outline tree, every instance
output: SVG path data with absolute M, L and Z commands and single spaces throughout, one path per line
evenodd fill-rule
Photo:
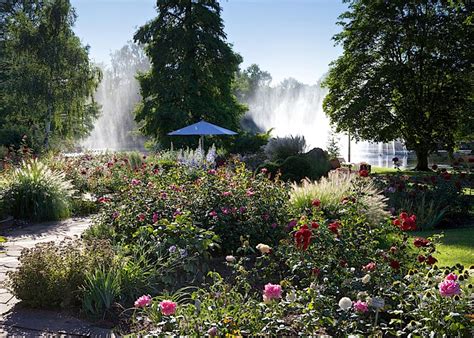
M 28 132 L 38 148 L 49 149 L 52 143 L 62 143 L 83 137 L 89 132 L 100 109 L 92 97 L 100 80 L 100 71 L 90 63 L 88 56 L 88 47 L 82 46 L 80 40 L 74 33 L 72 29 L 76 16 L 69 0 L 42 0 L 32 1 L 10 0 L 2 9 L 3 45 L 2 58 L 5 81 L 1 82 L 2 97 L 0 99 L 4 120 L 0 128 L 16 128 L 20 126 L 27 126 Z
M 158 16 L 140 28 L 134 36 L 135 41 L 145 46 L 145 51 L 151 61 L 151 70 L 139 75 L 140 91 L 143 99 L 136 109 L 136 119 L 141 125 L 142 132 L 158 139 L 161 144 L 169 144 L 170 140 L 166 133 L 203 119 L 230 129 L 238 130 L 240 118 L 247 108 L 238 103 L 232 92 L 232 81 L 242 58 L 232 51 L 231 47 L 226 41 L 221 14 L 221 8 L 217 0 L 157 0 L 157 8 Z M 186 139 L 173 138 L 174 143 L 186 144 Z
M 339 131 L 348 131 L 356 139 L 363 139 L 378 142 L 386 142 L 399 138 L 403 139 L 408 149 L 415 150 L 418 161 L 416 169 L 428 171 L 428 156 L 441 145 L 449 149 L 454 146 L 454 136 L 465 118 L 472 114 L 474 33 L 472 19 L 472 2 L 457 0 L 395 0 L 385 1 L 363 0 L 350 0 L 348 11 L 341 15 L 339 24 L 343 27 L 343 31 L 334 37 L 335 42 L 343 46 L 343 55 L 334 62 L 324 83 L 330 90 L 324 101 L 324 109 Z
M 234 90 L 238 99 L 242 102 L 246 103 L 251 99 L 252 99 L 258 89 L 262 87 L 268 87 L 272 80 L 272 78 L 269 72 L 261 70 L 257 64 L 253 64 L 243 71 L 239 70 L 236 74 L 234 82 Z

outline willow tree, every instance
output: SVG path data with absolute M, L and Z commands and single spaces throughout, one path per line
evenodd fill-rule
M 235 53 L 227 42 L 221 15 L 221 8 L 217 0 L 158 0 L 156 7 L 158 16 L 140 28 L 134 36 L 135 41 L 145 46 L 145 51 L 151 62 L 151 70 L 137 76 L 140 84 L 142 100 L 136 110 L 136 119 L 144 133 L 154 137 L 162 144 L 169 143 L 168 132 L 203 119 L 230 129 L 239 129 L 239 120 L 246 108 L 238 103 L 232 91 L 232 82 L 242 58 Z M 177 139 L 181 144 L 187 141 Z
M 86 135 L 91 128 L 99 109 L 92 96 L 100 79 L 100 71 L 89 62 L 88 47 L 82 45 L 79 38 L 75 35 L 72 29 L 76 16 L 69 0 L 42 0 L 32 1 L 10 0 L 3 9 L 2 24 L 4 30 L 2 60 L 4 68 L 4 80 L 1 84 L 2 97 L 1 101 L 4 117 L 4 128 L 14 129 L 20 126 L 27 126 L 29 135 L 35 140 L 38 147 L 49 148 L 52 141 L 56 143 L 77 139 Z
M 349 131 L 355 138 L 379 142 L 386 142 L 400 138 L 406 143 L 407 148 L 415 151 L 418 159 L 417 170 L 428 170 L 428 156 L 440 146 L 452 149 L 456 132 L 465 119 L 472 114 L 473 94 L 474 29 L 472 18 L 473 2 L 458 0 L 445 1 L 441 0 L 350 0 L 349 10 L 340 16 L 340 24 L 344 30 L 333 38 L 343 47 L 343 55 L 332 63 L 325 85 L 330 89 L 324 101 L 324 109 L 339 131 Z

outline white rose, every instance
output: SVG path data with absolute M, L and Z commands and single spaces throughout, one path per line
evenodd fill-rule
M 290 302 L 295 302 L 297 298 L 296 293 L 294 290 L 291 290 L 291 291 L 287 293 L 286 298 L 287 301 Z
M 338 304 L 341 309 L 343 310 L 347 310 L 351 308 L 352 307 L 352 303 L 351 299 L 347 297 L 342 297 L 344 298 L 341 298 Z
M 257 245 L 256 248 L 258 250 L 263 254 L 266 254 L 270 252 L 271 251 L 271 247 L 265 244 L 263 244 L 261 243 Z
M 366 284 L 370 282 L 371 276 L 368 274 L 366 274 L 362 279 L 362 283 Z
M 227 255 L 229 256 L 226 256 L 226 261 L 229 263 L 233 263 L 237 260 L 236 259 L 234 256 L 230 255 Z

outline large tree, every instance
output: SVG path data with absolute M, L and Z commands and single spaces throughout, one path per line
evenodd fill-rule
M 147 135 L 154 136 L 161 144 L 167 145 L 170 141 L 166 133 L 203 119 L 230 129 L 239 129 L 239 120 L 246 108 L 238 103 L 232 91 L 232 81 L 242 58 L 232 51 L 231 47 L 226 41 L 220 6 L 217 0 L 158 0 L 156 7 L 158 16 L 140 28 L 134 36 L 135 41 L 143 44 L 151 63 L 150 71 L 140 74 L 138 78 L 140 83 L 142 99 L 136 110 L 136 119 L 141 125 L 141 130 Z M 181 144 L 186 143 L 185 139 L 172 139 Z
M 450 149 L 454 146 L 455 133 L 472 111 L 474 36 L 472 17 L 473 4 L 469 1 L 455 0 L 448 1 L 442 0 L 350 0 L 349 10 L 340 16 L 340 24 L 344 30 L 333 38 L 343 47 L 343 54 L 331 66 L 325 85 L 330 89 L 324 101 L 324 109 L 339 131 L 348 131 L 357 139 L 385 142 L 400 138 L 406 143 L 407 148 L 415 151 L 418 159 L 417 170 L 428 170 L 428 156 L 440 146 Z
M 40 148 L 48 149 L 54 141 L 56 145 L 82 137 L 88 133 L 99 110 L 92 97 L 100 79 L 100 73 L 97 67 L 91 65 L 88 55 L 88 47 L 83 46 L 72 29 L 76 16 L 69 0 L 38 0 L 34 1 L 8 0 L 2 6 L 2 68 L 4 77 L 0 89 L 2 94 L 0 100 L 3 115 L 2 128 L 10 131 L 23 126 L 28 128 L 27 132 Z

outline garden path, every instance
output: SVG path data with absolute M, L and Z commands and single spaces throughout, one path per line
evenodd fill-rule
M 19 302 L 7 288 L 7 272 L 16 269 L 19 265 L 19 257 L 23 248 L 31 248 L 40 243 L 53 241 L 57 243 L 67 238 L 78 238 L 91 224 L 91 218 L 74 218 L 59 222 L 51 222 L 11 227 L 3 230 L 2 234 L 7 240 L 0 249 L 0 335 L 31 335 L 35 336 L 56 333 L 60 333 L 72 336 L 108 335 L 108 331 L 94 327 L 90 324 L 69 316 L 53 312 L 25 309 L 15 305 Z

